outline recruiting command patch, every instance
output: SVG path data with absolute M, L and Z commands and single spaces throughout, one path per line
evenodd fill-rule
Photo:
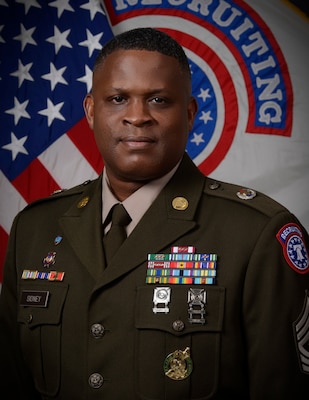
M 308 252 L 306 248 L 305 244 L 303 240 L 303 235 L 300 227 L 297 224 L 291 223 L 287 224 L 280 229 L 276 236 L 279 242 L 282 246 L 285 259 L 292 269 L 299 273 L 303 274 L 309 272 L 309 261 Z

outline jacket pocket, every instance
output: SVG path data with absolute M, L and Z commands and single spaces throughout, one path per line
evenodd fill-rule
M 18 321 L 20 325 L 20 340 L 23 353 L 26 362 L 32 372 L 33 378 L 37 389 L 42 395 L 53 396 L 57 393 L 60 384 L 61 346 L 61 324 L 62 312 L 66 296 L 68 289 L 68 285 L 61 283 L 45 283 L 36 281 L 32 282 L 27 281 L 20 284 L 20 295 L 18 315 Z
M 136 353 L 136 366 L 135 371 L 138 396 L 144 399 L 178 399 L 208 399 L 216 392 L 219 371 L 220 351 L 220 342 L 223 324 L 224 312 L 225 289 L 217 286 L 198 286 L 190 287 L 184 285 L 159 286 L 153 285 L 138 288 L 136 307 L 135 327 L 137 328 Z M 179 379 L 174 377 L 167 371 L 171 361 L 177 362 L 177 351 L 189 355 L 184 363 L 186 371 Z M 166 300 L 164 290 L 161 304 L 157 304 L 160 297 L 157 292 L 165 288 L 170 296 L 169 301 Z M 191 302 L 195 295 L 196 301 Z

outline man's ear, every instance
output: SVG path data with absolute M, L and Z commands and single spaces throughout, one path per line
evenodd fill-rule
M 93 129 L 93 125 L 94 109 L 94 102 L 92 94 L 87 94 L 84 99 L 83 104 L 85 115 L 86 117 L 90 128 Z
M 191 130 L 193 128 L 195 117 L 197 113 L 198 109 L 198 104 L 195 97 L 191 96 L 190 99 L 188 106 L 188 114 L 189 130 Z

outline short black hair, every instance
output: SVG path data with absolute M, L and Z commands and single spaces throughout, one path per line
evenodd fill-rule
M 188 75 L 190 82 L 191 80 L 191 73 L 187 57 L 181 45 L 170 36 L 164 32 L 153 28 L 146 27 L 144 28 L 138 28 L 127 31 L 115 36 L 108 42 L 104 46 L 97 56 L 94 66 L 94 71 L 100 66 L 106 57 L 115 51 L 120 49 L 129 50 L 139 50 L 156 51 L 168 56 L 175 58 L 179 63 L 180 68 Z

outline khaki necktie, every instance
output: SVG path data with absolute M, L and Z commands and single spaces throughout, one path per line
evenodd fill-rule
M 107 233 L 103 238 L 103 242 L 105 253 L 106 261 L 107 265 L 108 265 L 113 256 L 126 238 L 127 236 L 125 227 L 130 223 L 131 219 L 129 215 L 125 209 L 122 204 L 118 203 L 112 208 L 111 213 L 112 213 L 111 218 L 112 224 L 110 229 Z

